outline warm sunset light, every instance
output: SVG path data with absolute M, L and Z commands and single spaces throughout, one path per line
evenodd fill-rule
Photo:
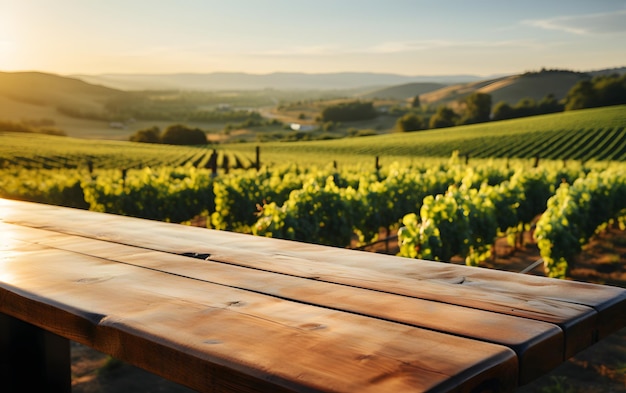
M 623 392 L 626 353 L 626 0 L 108 0 L 0 0 L 0 392 L 140 392 L 225 391 L 412 392 L 487 391 L 510 392 Z
M 34 0 L 4 4 L 0 12 L 0 71 L 37 70 L 64 74 L 81 73 L 161 73 L 234 71 L 254 73 L 267 73 L 279 71 L 318 73 L 346 71 L 382 72 L 412 75 L 470 74 L 487 75 L 537 69 L 541 66 L 582 70 L 621 66 L 626 63 L 626 51 L 622 48 L 626 38 L 626 4 L 621 1 L 566 1 L 482 2 L 448 1 L 310 1 L 182 1 L 157 3 L 150 1 L 110 1 L 106 2 L 61 0 L 54 2 Z

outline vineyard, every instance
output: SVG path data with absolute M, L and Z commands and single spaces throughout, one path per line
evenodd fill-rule
M 203 221 L 207 227 L 342 247 L 359 246 L 376 241 L 381 234 L 397 230 L 401 256 L 446 261 L 454 257 L 463 257 L 468 265 L 479 265 L 493 256 L 495 239 L 506 236 L 513 245 L 527 232 L 534 232 L 548 276 L 567 277 L 577 254 L 595 233 L 609 226 L 626 226 L 626 163 L 622 163 L 626 150 L 624 106 L 503 122 L 508 128 L 489 131 L 482 124 L 432 132 L 361 138 L 341 141 L 271 144 L 262 144 L 260 168 L 254 145 L 232 145 L 185 147 L 104 141 L 91 141 L 31 134 L 0 133 L 0 197 L 20 199 L 173 222 Z M 428 148 L 442 152 L 436 157 L 416 159 L 412 152 Z M 555 131 L 531 131 L 540 124 Z M 493 159 L 477 158 L 491 154 Z M 448 151 L 457 145 L 459 152 Z
M 81 168 L 102 169 L 134 169 L 148 167 L 168 166 L 173 167 L 191 166 L 199 168 L 209 167 L 213 149 L 206 146 L 202 147 L 159 145 L 113 141 L 99 141 L 22 133 L 4 133 L 0 132 L 0 168 L 17 167 L 27 169 L 77 169 Z M 221 153 L 220 163 L 227 157 L 235 168 L 249 167 L 253 164 L 249 159 L 236 154 Z
M 425 157 L 439 158 L 448 157 L 456 150 L 461 155 L 473 158 L 534 159 L 598 161 L 603 160 L 626 161 L 626 105 L 575 111 L 526 118 L 477 124 L 443 129 L 321 141 L 313 141 L 305 143 L 264 143 L 263 150 L 267 164 L 279 164 L 283 162 L 298 162 L 304 164 L 325 165 L 334 160 L 341 164 L 372 162 L 374 155 L 384 157 L 389 161 L 423 162 Z M 249 144 L 228 145 L 228 151 L 252 158 L 255 148 Z

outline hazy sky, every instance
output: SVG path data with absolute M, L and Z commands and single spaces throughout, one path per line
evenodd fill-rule
M 384 72 L 411 75 L 473 74 L 484 75 L 523 72 L 543 67 L 588 70 L 626 65 L 626 1 L 619 0 L 485 0 L 447 1 L 427 0 L 114 0 L 0 0 L 0 71 L 34 70 L 64 74 L 81 73 L 159 73 L 237 71 L 255 73 L 267 73 L 277 71 L 319 73 L 346 71 Z

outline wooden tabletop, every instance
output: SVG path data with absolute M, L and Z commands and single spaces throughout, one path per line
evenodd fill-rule
M 333 391 L 364 392 L 510 390 L 537 377 L 626 324 L 626 291 L 618 288 L 369 253 L 165 223 L 59 207 L 0 199 L 0 311 L 127 361 L 200 391 Z

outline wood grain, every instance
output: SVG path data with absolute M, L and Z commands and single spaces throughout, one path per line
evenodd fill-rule
M 59 235 L 48 231 L 0 224 L 0 230 L 12 233 L 14 238 L 27 242 L 33 242 L 50 247 L 130 264 L 199 280 L 251 291 L 284 299 L 406 324 L 455 335 L 508 346 L 515 351 L 519 358 L 521 383 L 525 383 L 544 374 L 564 361 L 564 336 L 562 330 L 552 324 L 444 303 L 430 301 L 389 293 L 252 269 L 209 261 L 202 261 L 181 256 L 68 235 Z
M 426 332 L 469 342 L 511 348 L 519 359 L 504 357 L 501 365 L 477 360 L 480 377 L 453 376 L 438 369 L 433 373 L 445 375 L 444 381 L 418 383 L 419 389 L 464 389 L 494 382 L 507 386 L 512 378 L 497 379 L 497 367 L 509 368 L 516 362 L 518 382 L 525 383 L 554 367 L 567 358 L 626 325 L 626 291 L 618 288 L 425 261 L 183 226 L 86 211 L 0 199 L 0 233 L 11 234 L 0 238 L 0 263 L 16 258 L 29 269 L 37 269 L 28 259 L 37 255 L 61 255 L 53 259 L 64 270 L 85 262 L 89 269 L 79 281 L 90 288 L 102 286 L 113 292 L 128 291 L 131 301 L 123 307 L 104 314 L 90 310 L 110 310 L 93 299 L 82 308 L 64 298 L 71 327 L 64 331 L 97 346 L 91 335 L 126 340 L 133 351 L 122 355 L 157 373 L 161 372 L 152 355 L 136 359 L 143 345 L 153 351 L 172 351 L 167 356 L 191 356 L 179 352 L 190 348 L 187 343 L 170 343 L 166 335 L 187 327 L 181 322 L 155 331 L 145 329 L 146 320 L 135 316 L 142 313 L 129 306 L 139 306 L 152 325 L 161 326 L 164 315 L 175 315 L 174 308 L 189 309 L 185 321 L 194 327 L 198 320 L 193 308 L 205 301 L 194 297 L 192 288 L 211 288 L 205 294 L 209 303 L 225 292 L 238 294 L 226 303 L 228 311 L 253 304 L 255 312 L 272 312 L 254 316 L 260 320 L 276 322 L 287 313 L 300 320 L 300 330 L 325 333 L 329 322 L 309 321 L 312 310 L 324 310 L 324 317 L 356 331 L 356 337 L 344 330 L 340 340 L 315 344 L 308 335 L 302 340 L 332 356 L 331 369 L 347 360 L 329 349 L 345 339 L 350 352 L 359 347 L 351 340 L 372 340 L 358 330 L 374 323 L 386 331 L 373 341 L 387 335 L 387 324 L 401 330 L 390 334 L 412 340 Z M 244 374 L 242 386 L 270 386 L 275 380 L 286 389 L 324 389 L 307 379 L 337 383 L 299 367 L 307 378 L 298 376 L 272 363 L 271 373 L 259 358 L 243 371 L 240 364 L 217 362 L 211 364 L 212 372 L 232 376 L 217 382 L 221 386 L 233 386 Z M 405 364 L 402 360 L 392 366 L 375 365 L 394 372 L 374 376 L 368 385 L 402 389 L 418 382 L 393 367 Z M 315 369 L 321 365 L 321 355 L 300 342 L 292 347 L 293 335 L 243 323 L 245 328 L 236 335 L 245 335 L 249 328 L 262 334 L 285 334 L 287 353 L 298 353 L 298 347 L 315 359 Z M 91 273 L 98 271 L 96 262 L 132 271 L 141 281 Z M 119 313 L 136 334 L 120 333 L 117 322 L 112 332 L 93 333 L 111 328 L 106 322 Z M 223 329 L 243 322 L 222 311 L 210 313 Z M 167 310 L 161 313 L 161 302 L 140 303 L 145 291 L 166 297 Z M 52 293 L 36 299 L 20 295 L 20 302 L 47 302 L 56 289 L 50 288 Z M 37 283 L 56 282 L 52 287 L 61 285 L 51 271 Z M 7 283 L 13 273 L 0 269 L 0 282 Z M 236 363 L 246 358 L 242 348 L 235 346 Z M 420 359 L 409 357 L 418 367 L 407 373 L 422 373 Z M 19 294 L 23 287 L 21 282 L 6 293 Z M 52 316 L 55 305 L 28 306 L 46 308 Z M 293 327 L 296 320 L 282 321 L 278 324 Z M 144 277 L 155 287 L 144 288 Z M 355 386 L 337 385 L 339 390 L 351 389 Z M 388 349 L 395 353 L 401 349 L 393 344 Z M 169 283 L 163 288 L 156 284 L 158 280 Z M 323 334 L 323 340 L 337 338 Z M 110 350 L 121 351 L 118 344 Z M 200 360 L 196 367 L 206 367 Z M 187 257 L 195 255 L 207 260 Z M 275 339 L 271 345 L 281 346 Z M 414 345 L 429 345 L 421 341 Z
M 453 304 L 556 324 L 565 332 L 565 357 L 570 357 L 626 324 L 626 291 L 618 288 L 507 273 L 498 271 L 403 258 L 308 244 L 198 228 L 182 227 L 178 225 L 149 221 L 150 231 L 145 230 L 146 221 L 126 217 L 20 202 L 4 201 L 5 205 L 12 207 L 2 216 L 4 221 L 71 234 L 176 254 L 189 253 L 209 254 L 211 260 L 259 269 L 381 291 L 389 291 L 406 296 Z M 73 215 L 71 221 L 62 218 L 69 212 Z
M 469 391 L 484 384 L 495 384 L 505 390 L 511 390 L 517 381 L 517 358 L 509 348 L 363 316 L 303 304 L 149 269 L 42 246 L 26 251 L 16 241 L 18 251 L 0 259 L 0 271 L 7 273 L 0 283 L 0 311 L 93 347 L 201 391 L 232 387 L 241 392 L 251 387 L 267 391 L 277 391 L 270 387 L 275 384 L 287 391 Z

